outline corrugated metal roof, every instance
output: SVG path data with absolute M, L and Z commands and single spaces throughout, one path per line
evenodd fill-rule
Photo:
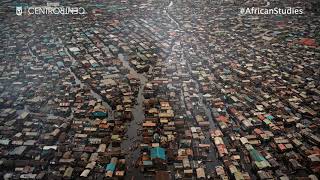
M 152 148 L 151 151 L 151 159 L 159 158 L 165 160 L 166 160 L 165 149 L 164 149 L 160 147 L 154 147 L 156 148 Z

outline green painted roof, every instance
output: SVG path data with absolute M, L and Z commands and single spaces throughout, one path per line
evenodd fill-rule
M 251 151 L 250 149 L 250 154 L 252 158 L 256 161 L 261 162 L 261 161 L 265 161 L 265 159 L 256 149 L 252 149 Z

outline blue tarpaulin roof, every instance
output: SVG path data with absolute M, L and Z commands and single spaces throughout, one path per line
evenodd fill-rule
M 273 120 L 275 118 L 271 115 L 267 115 L 266 118 L 270 120 Z
M 57 62 L 58 67 L 64 67 L 64 63 L 60 61 Z
M 97 112 L 93 112 L 93 115 L 96 117 L 106 117 L 107 115 L 107 113 L 106 112 L 96 111 Z
M 145 166 L 149 166 L 153 165 L 152 161 L 143 161 L 143 165 Z
M 160 147 L 154 147 L 156 148 L 152 148 L 151 151 L 151 159 L 159 158 L 165 160 L 166 158 L 165 153 L 165 149 Z
M 112 173 L 115 169 L 116 165 L 112 163 L 108 163 L 110 164 L 107 164 L 106 171 L 112 171 Z

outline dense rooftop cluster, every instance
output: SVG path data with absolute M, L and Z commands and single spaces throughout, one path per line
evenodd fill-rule
M 16 1 L 6 1 L 1 4 L 0 62 L 0 179 L 164 179 L 234 179 L 239 180 L 262 179 L 318 179 L 320 168 L 320 136 L 319 132 L 320 118 L 320 33 L 319 2 L 313 0 L 294 2 L 290 0 L 276 1 L 189 0 L 113 1 L 105 2 L 77 1 L 61 1 L 60 5 L 71 5 L 84 7 L 89 12 L 85 15 L 41 15 L 15 16 Z M 247 7 L 298 7 L 304 8 L 304 15 L 240 15 L 239 8 Z M 19 2 L 25 4 L 40 5 L 44 3 L 36 0 Z

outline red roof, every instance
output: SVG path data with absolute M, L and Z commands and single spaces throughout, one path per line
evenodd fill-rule
M 254 128 L 254 132 L 257 134 L 263 134 L 263 131 L 260 129 L 256 128 L 255 130 Z
M 303 45 L 316 47 L 316 43 L 315 39 L 307 38 L 303 38 L 299 40 L 299 43 Z
M 264 120 L 265 118 L 263 115 L 259 114 L 258 117 L 260 120 Z
M 217 119 L 217 121 L 228 122 L 228 118 L 222 115 L 221 115 L 215 119 Z
M 279 149 L 282 151 L 283 151 L 287 148 L 282 144 L 278 144 Z
M 237 114 L 237 110 L 234 108 L 230 108 L 230 112 L 235 115 Z

